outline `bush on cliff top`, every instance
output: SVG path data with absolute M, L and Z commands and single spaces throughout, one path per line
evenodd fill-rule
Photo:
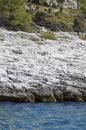
M 28 6 L 28 10 L 25 10 L 25 4 L 28 3 L 27 5 L 30 5 L 29 4 L 30 0 L 0 0 L 0 25 L 3 25 L 10 29 L 19 30 L 27 31 L 30 32 L 35 31 L 37 30 L 36 26 L 31 25 L 32 21 L 36 23 L 37 25 L 46 27 L 47 28 L 53 31 L 60 31 L 58 30 L 67 31 L 71 31 L 86 32 L 86 0 L 81 0 L 81 4 L 79 9 L 75 10 L 71 9 L 63 9 L 63 13 L 59 12 L 59 7 L 50 7 L 46 6 L 46 0 L 42 0 L 41 4 L 40 5 L 40 0 L 38 1 L 34 0 L 32 5 L 32 4 L 29 6 Z M 35 1 L 35 5 L 34 3 Z M 33 10 L 30 10 L 31 9 Z
M 9 27 L 7 28 L 12 27 L 16 30 L 20 29 L 21 30 L 25 30 L 25 28 L 27 28 L 30 22 L 30 21 L 32 18 L 31 14 L 26 12 L 24 8 L 23 9 L 24 4 L 28 1 L 26 0 L 0 0 L 0 13 L 1 13 L 0 17 L 2 22 L 7 26 Z
M 48 32 L 43 32 L 40 37 L 46 39 L 52 40 L 56 40 L 57 38 L 52 32 L 46 31 Z

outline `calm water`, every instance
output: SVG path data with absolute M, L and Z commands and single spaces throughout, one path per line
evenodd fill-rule
M 86 130 L 86 103 L 59 103 L 41 104 L 40 103 L 38 104 L 20 103 L 16 103 L 4 102 L 6 103 L 1 102 L 0 105 L 0 130 Z

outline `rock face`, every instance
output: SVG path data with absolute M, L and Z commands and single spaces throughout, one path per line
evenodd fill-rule
M 65 0 L 64 4 L 64 8 L 70 8 L 77 9 L 77 0 Z M 51 3 L 51 5 L 55 4 L 53 5 L 58 5 L 58 4 L 57 0 L 46 0 L 48 4 Z
M 77 0 L 65 0 L 64 4 L 64 8 L 70 8 L 77 9 Z M 56 5 L 57 7 L 58 3 L 57 0 L 41 0 L 37 3 L 44 4 L 42 3 L 45 3 L 52 6 L 52 5 Z M 30 0 L 30 2 L 35 3 L 36 3 L 38 2 L 35 0 Z
M 54 41 L 50 40 L 41 39 L 39 34 L 35 34 L 31 33 L 31 34 L 23 32 L 17 32 L 7 31 L 3 29 L 0 29 L 0 100 L 9 101 L 17 101 L 38 102 L 45 102 L 68 101 L 86 101 L 86 41 L 81 40 L 76 34 L 77 33 L 67 33 L 63 32 L 55 33 L 56 37 L 57 35 L 57 40 Z
M 77 1 L 75 0 L 65 0 L 64 5 L 65 8 L 68 8 L 77 9 Z

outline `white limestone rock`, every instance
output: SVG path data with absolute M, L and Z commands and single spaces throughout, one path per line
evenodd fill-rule
M 76 33 L 60 32 L 55 33 L 55 35 L 59 37 L 57 40 L 46 40 L 42 41 L 43 44 L 39 44 L 36 42 L 31 40 L 31 36 L 39 38 L 39 42 L 41 42 L 41 38 L 39 36 L 39 34 L 34 33 L 31 34 L 19 31 L 19 32 L 8 31 L 4 29 L 0 28 L 0 34 L 2 34 L 4 38 L 4 41 L 0 40 L 0 100 L 18 101 L 39 102 L 55 102 L 59 100 L 63 100 L 82 101 L 86 101 L 86 41 L 80 39 L 78 35 Z M 62 36 L 63 38 L 60 37 Z

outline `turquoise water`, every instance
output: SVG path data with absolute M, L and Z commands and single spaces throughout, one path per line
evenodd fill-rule
M 55 103 L 45 104 L 41 103 L 37 104 L 21 103 L 16 103 L 4 102 L 0 102 L 0 130 L 86 130 L 86 103 Z

